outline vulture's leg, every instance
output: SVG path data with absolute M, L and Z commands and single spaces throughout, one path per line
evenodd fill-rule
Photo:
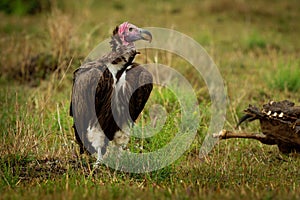
M 254 139 L 258 140 L 263 143 L 265 144 L 269 144 L 271 145 L 275 144 L 275 142 L 264 135 L 256 133 L 256 135 L 254 132 L 254 134 L 242 132 L 243 133 L 229 131 L 225 130 L 223 130 L 216 134 L 213 134 L 213 137 L 221 139 L 239 138 Z
M 95 163 L 94 162 L 94 166 L 98 166 L 102 163 L 103 159 L 102 152 L 101 153 L 101 148 L 98 148 L 97 151 L 97 159 Z
M 95 125 L 97 126 L 89 126 L 87 130 L 87 137 L 93 148 L 96 150 L 97 154 L 97 159 L 95 164 L 96 166 L 102 163 L 103 159 L 103 157 L 101 149 L 104 147 L 105 143 L 105 137 L 106 137 L 104 133 L 100 127 L 99 128 L 99 124 Z

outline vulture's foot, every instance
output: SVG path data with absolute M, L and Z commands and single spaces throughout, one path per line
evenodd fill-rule
M 93 164 L 93 167 L 97 167 L 101 165 L 103 162 L 103 158 L 101 150 L 101 148 L 98 148 L 98 153 L 96 162 Z

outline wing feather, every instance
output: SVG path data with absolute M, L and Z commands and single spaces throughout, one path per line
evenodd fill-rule
M 153 87 L 153 78 L 151 73 L 143 67 L 142 66 L 135 63 L 133 63 L 133 67 L 129 70 L 127 72 L 126 80 L 131 87 L 132 88 L 134 88 L 134 92 L 133 92 L 129 102 L 129 110 L 130 116 L 133 121 L 134 122 L 138 117 L 144 108 L 145 105 L 149 97 Z
M 89 126 L 92 126 L 98 123 L 97 116 L 97 110 L 101 110 L 102 105 L 103 101 L 101 97 L 107 95 L 108 82 L 104 81 L 105 79 L 104 75 L 105 67 L 92 67 L 88 68 L 81 68 L 77 69 L 74 73 L 73 87 L 72 92 L 70 111 L 71 116 L 73 116 L 75 133 L 76 139 L 79 144 L 81 148 L 81 153 L 85 148 L 88 148 L 89 153 L 94 151 L 87 140 L 86 133 Z

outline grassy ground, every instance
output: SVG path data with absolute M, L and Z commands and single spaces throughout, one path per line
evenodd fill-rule
M 300 4 L 297 0 L 283 1 L 255 0 L 251 5 L 244 1 L 233 0 L 203 1 L 190 0 L 188 4 L 178 0 L 162 1 L 130 1 L 86 1 L 78 3 L 62 3 L 55 5 L 53 11 L 30 16 L 24 15 L 7 15 L 1 12 L 0 33 L 1 74 L 0 83 L 0 117 L 1 142 L 0 149 L 0 199 L 28 199 L 37 198 L 50 199 L 54 198 L 67 199 L 195 199 L 300 199 L 300 159 L 299 155 L 282 155 L 275 146 L 267 146 L 255 141 L 237 139 L 219 142 L 206 159 L 200 161 L 198 154 L 210 120 L 210 99 L 204 84 L 184 62 L 163 53 L 158 54 L 158 61 L 163 64 L 170 64 L 188 78 L 194 87 L 198 96 L 202 119 L 195 140 L 188 151 L 173 164 L 157 171 L 141 174 L 133 174 L 114 170 L 103 166 L 93 171 L 91 165 L 94 160 L 87 156 L 78 156 L 78 148 L 73 137 L 72 120 L 68 115 L 73 70 L 77 68 L 85 56 L 100 42 L 108 37 L 115 26 L 124 21 L 129 21 L 141 27 L 146 26 L 171 28 L 187 34 L 201 44 L 211 56 L 217 65 L 224 79 L 228 94 L 227 118 L 224 128 L 233 129 L 244 108 L 251 104 L 260 105 L 271 100 L 279 100 L 288 99 L 300 104 L 300 58 L 300 43 L 299 36 Z M 153 151 L 170 141 L 178 127 L 177 123 L 179 119 L 178 102 L 172 93 L 156 89 L 153 93 L 144 113 L 137 126 L 141 126 L 149 119 L 148 110 L 151 104 L 162 104 L 170 114 L 161 133 L 150 139 L 132 139 L 128 147 L 133 151 L 137 151 L 142 146 L 142 152 Z M 259 132 L 259 123 L 243 124 L 242 129 L 251 132 Z M 155 61 L 155 52 L 148 52 L 147 59 Z M 144 62 L 146 56 L 140 55 L 139 61 Z

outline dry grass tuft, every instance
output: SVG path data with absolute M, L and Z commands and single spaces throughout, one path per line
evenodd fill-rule
M 47 22 L 47 32 L 49 36 L 50 42 L 49 40 L 51 46 L 50 48 L 50 52 L 54 54 L 58 59 L 60 59 L 65 56 L 72 55 L 72 50 L 74 49 L 73 44 L 73 42 L 75 38 L 75 25 L 72 21 L 70 16 L 65 14 L 61 11 L 57 9 L 53 9 L 53 10 L 50 16 L 48 17 Z

